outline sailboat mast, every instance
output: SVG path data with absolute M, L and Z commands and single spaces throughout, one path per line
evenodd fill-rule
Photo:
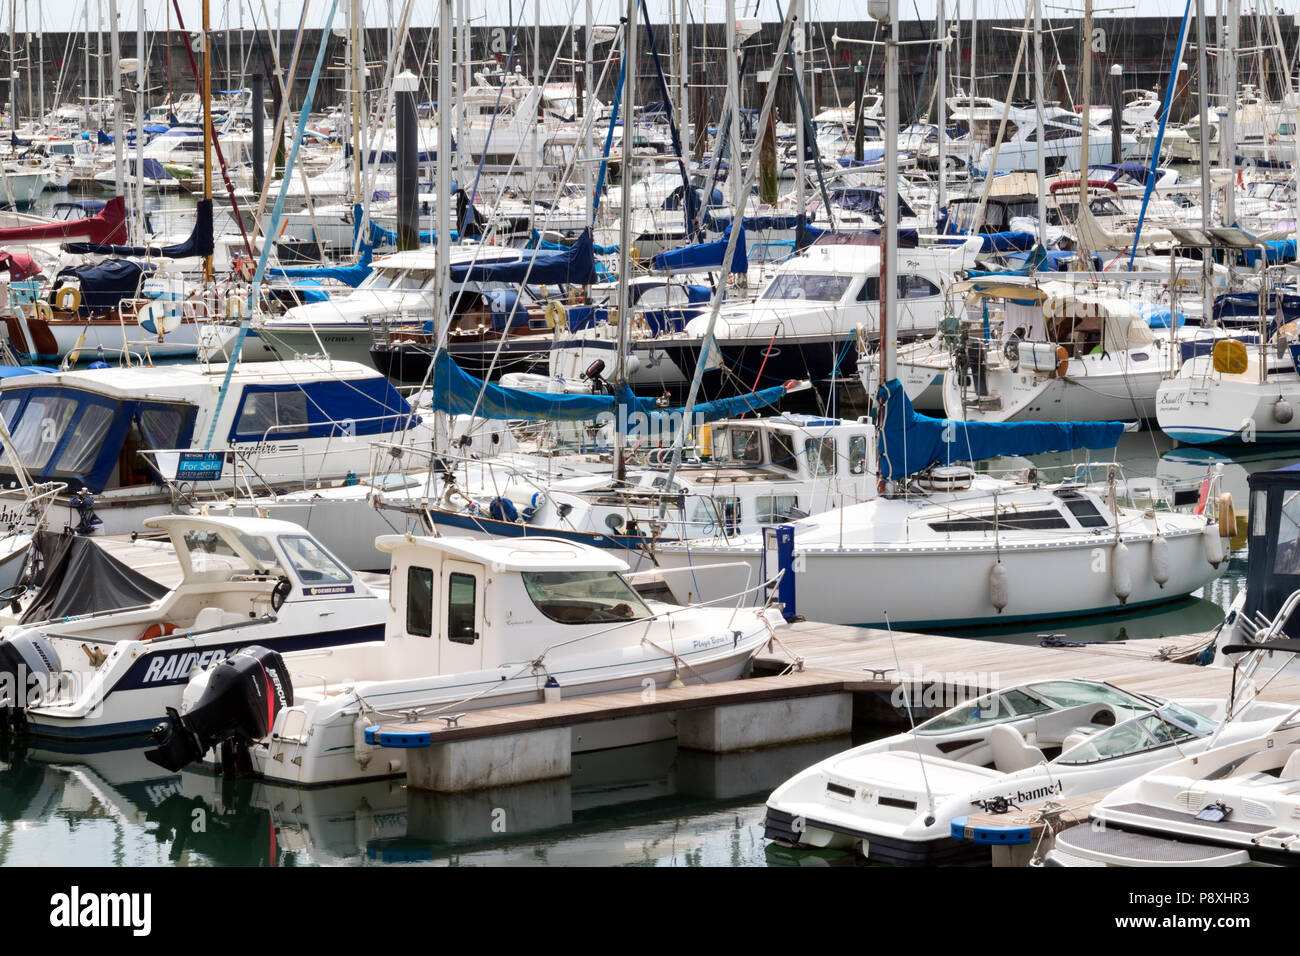
M 362 202 L 363 191 L 362 182 L 362 138 L 361 65 L 364 55 L 361 44 L 361 13 L 359 0 L 352 0 L 350 11 L 350 24 L 351 94 L 353 134 L 352 138 L 353 160 L 353 194 L 356 202 Z
M 440 343 L 447 332 L 450 322 L 450 254 L 451 202 L 450 186 L 453 175 L 451 137 L 452 121 L 456 109 L 452 101 L 452 76 L 455 69 L 452 53 L 453 23 L 453 0 L 439 0 L 437 80 L 437 111 L 438 121 L 435 242 L 437 297 L 437 311 L 435 318 Z
M 936 213 L 946 206 L 946 77 L 947 46 L 944 41 L 947 33 L 946 14 L 944 0 L 937 0 L 937 38 L 940 42 L 937 59 L 936 85 L 937 89 L 937 165 L 938 175 Z
M 1087 184 L 1088 180 L 1087 172 L 1090 165 L 1090 141 L 1092 90 L 1092 60 L 1091 41 L 1093 17 L 1092 0 L 1085 0 L 1083 25 L 1082 50 L 1083 67 L 1082 80 L 1081 140 L 1079 180 L 1079 211 L 1088 208 Z M 1041 50 L 1041 32 L 1036 21 L 1035 36 L 1035 51 Z M 1040 112 L 1040 136 L 1043 136 L 1042 117 Z M 1112 136 L 1120 135 L 1120 130 L 1112 130 Z M 1041 70 L 1041 64 L 1036 61 L 1036 70 Z M 1039 227 L 1045 229 L 1045 219 Z M 1039 0 L 1035 0 L 1037 14 Z
M 204 175 L 204 199 L 210 201 L 212 197 L 212 116 L 211 103 L 210 0 L 203 0 L 202 13 L 202 43 L 203 71 L 202 81 L 204 148 L 203 161 Z M 212 254 L 204 258 L 203 276 L 205 280 L 211 279 L 213 274 L 213 265 Z
M 138 212 L 135 218 L 137 240 L 141 245 L 145 244 L 146 234 L 144 219 L 144 185 L 142 163 L 142 157 L 144 141 L 144 101 L 146 77 L 146 58 L 144 21 L 145 11 L 144 0 L 137 0 L 136 55 L 136 80 L 137 84 L 135 117 L 136 135 L 136 161 L 135 204 Z
M 118 21 L 116 0 L 110 0 L 109 6 L 110 20 L 110 45 L 113 70 L 114 132 L 115 175 L 115 189 L 118 196 L 124 196 L 123 181 L 124 159 L 124 123 L 122 97 Z M 140 164 L 137 156 L 136 175 L 140 175 Z M 135 215 L 140 216 L 142 211 L 137 209 Z
M 1208 117 L 1209 113 L 1208 100 L 1205 0 L 1196 0 L 1196 13 L 1198 28 L 1198 67 L 1199 121 L 1199 160 L 1201 183 L 1201 227 L 1204 232 L 1210 228 L 1212 199 L 1209 170 Z M 1203 314 L 1207 321 L 1213 314 L 1212 257 L 1209 250 L 1202 248 L 1202 286 Z
M 623 87 L 622 120 L 622 150 L 620 229 L 619 257 L 622 265 L 618 283 L 618 321 L 615 357 L 614 381 L 620 389 L 626 385 L 626 350 L 628 346 L 630 325 L 630 300 L 628 283 L 631 264 L 631 232 L 630 221 L 633 147 L 635 127 L 634 112 L 638 72 L 637 55 L 639 13 L 637 0 L 627 0 L 626 11 L 627 18 L 624 45 L 625 78 Z M 617 483 L 625 478 L 625 413 L 616 419 L 614 433 L 614 478 Z
M 1223 67 L 1223 77 L 1220 85 L 1224 108 L 1219 130 L 1221 153 L 1221 165 L 1230 170 L 1235 169 L 1235 129 L 1238 64 L 1237 53 L 1239 26 L 1239 0 L 1227 0 L 1227 44 L 1220 54 Z M 1235 223 L 1235 189 L 1230 182 L 1226 188 L 1222 220 L 1225 225 Z
M 885 156 L 886 166 L 884 196 L 885 218 L 881 240 L 882 274 L 880 293 L 880 385 L 896 379 L 897 328 L 896 323 L 898 200 L 898 56 L 897 36 L 898 0 L 887 0 L 887 12 L 884 26 L 885 56 Z M 880 0 L 875 0 L 868 9 L 876 16 Z
M 1038 241 L 1040 246 L 1045 245 L 1047 221 L 1046 192 L 1046 164 L 1042 144 L 1045 139 L 1044 68 L 1043 58 L 1041 0 L 1034 0 L 1034 29 L 1033 46 L 1034 68 L 1034 97 L 1037 129 L 1041 147 L 1036 150 Z M 1089 70 L 1090 55 L 1087 50 L 1089 31 L 1085 26 L 1084 32 L 1085 54 L 1085 72 Z M 1091 0 L 1087 0 L 1087 11 L 1085 16 L 1089 16 L 1091 11 Z M 1086 137 L 1087 119 L 1085 114 L 1083 128 Z

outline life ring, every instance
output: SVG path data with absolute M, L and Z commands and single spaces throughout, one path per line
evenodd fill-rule
M 52 308 L 50 304 L 42 299 L 35 302 L 35 311 L 37 318 L 41 319 L 47 322 L 52 320 L 53 314 Z
M 1219 533 L 1220 537 L 1231 538 L 1237 534 L 1237 523 L 1233 498 L 1230 492 L 1224 492 L 1217 497 L 1217 514 Z
M 1069 352 L 1062 346 L 1058 346 L 1056 350 L 1056 354 L 1058 361 L 1056 368 L 1056 377 L 1061 378 L 1066 376 L 1068 370 L 1069 360 Z
M 156 622 L 145 629 L 139 639 L 142 642 L 148 642 L 152 640 L 173 634 L 177 629 L 176 625 L 170 622 Z
M 81 293 L 78 288 L 70 286 L 64 286 L 55 293 L 54 302 L 55 306 L 62 311 L 78 311 L 80 307 L 82 299 Z M 72 304 L 67 304 L 70 299 Z
M 559 302 L 555 301 L 549 301 L 544 308 L 544 316 L 547 327 L 553 329 L 559 328 L 562 325 L 567 324 L 567 314 Z

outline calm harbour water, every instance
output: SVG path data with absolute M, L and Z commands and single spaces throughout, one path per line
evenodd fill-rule
M 842 739 L 719 757 L 677 750 L 672 742 L 575 757 L 574 778 L 459 797 L 445 797 L 407 791 L 400 781 L 309 791 L 219 780 L 202 771 L 168 775 L 146 761 L 140 748 L 83 754 L 0 740 L 0 865 L 145 866 L 190 865 L 631 865 L 676 866 L 854 865 L 847 853 L 792 854 L 764 843 L 761 824 L 766 794 L 793 773 L 849 745 Z M 961 636 L 1006 643 L 1008 656 L 1048 632 L 1090 642 L 1202 633 L 1214 628 L 1245 579 L 1244 554 L 1236 554 L 1223 575 L 1197 596 L 1156 608 L 1028 629 L 981 628 Z M 1214 460 L 1224 464 L 1226 484 L 1244 513 L 1248 473 L 1292 463 L 1300 450 L 1237 451 L 1234 458 L 1195 449 L 1177 449 L 1157 431 L 1123 435 L 1117 455 L 1128 479 L 1154 476 L 1199 479 Z M 187 227 L 194 203 L 187 197 L 168 197 L 151 206 L 165 215 L 167 232 Z M 1032 461 L 1042 469 L 1071 464 L 1068 456 L 1038 456 Z M 860 740 L 885 732 L 879 728 L 858 728 Z

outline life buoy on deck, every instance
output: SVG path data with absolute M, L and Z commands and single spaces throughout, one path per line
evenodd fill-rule
M 173 634 L 177 629 L 176 625 L 170 622 L 156 622 L 145 629 L 140 638 L 141 642 L 147 642 L 155 639 Z
M 36 317 L 47 322 L 51 320 L 53 316 L 52 308 L 49 303 L 39 299 L 35 304 L 35 309 Z
M 56 292 L 54 299 L 55 306 L 62 311 L 78 311 L 81 305 L 82 297 L 79 289 L 69 286 L 64 286 Z M 70 299 L 71 304 L 68 304 Z
M 1058 346 L 1056 350 L 1056 356 L 1058 360 L 1056 368 L 1056 377 L 1061 378 L 1066 376 L 1068 370 L 1069 360 L 1069 352 L 1062 346 Z

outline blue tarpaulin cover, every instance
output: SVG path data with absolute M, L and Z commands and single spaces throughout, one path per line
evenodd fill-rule
M 721 239 L 682 247 L 657 254 L 652 258 L 652 270 L 663 272 L 690 272 L 721 268 L 732 228 L 729 223 Z M 742 222 L 733 257 L 731 272 L 741 274 L 748 273 L 747 249 L 744 226 Z
M 980 460 L 1001 455 L 1024 455 L 1084 449 L 1102 450 L 1114 447 L 1125 426 L 1122 422 L 1018 422 L 1003 423 L 965 422 L 922 415 L 915 411 L 898 381 L 890 380 L 878 390 L 877 401 L 884 411 L 879 437 L 880 476 L 884 479 L 901 479 L 937 464 Z
M 1268 262 L 1286 261 L 1294 261 L 1297 257 L 1297 247 L 1295 239 L 1265 241 L 1263 244 L 1266 250 L 1266 257 Z M 1257 264 L 1259 259 L 1259 249 L 1245 249 L 1242 253 L 1246 263 L 1253 266 Z
M 553 284 L 594 284 L 597 280 L 591 233 L 585 229 L 570 247 L 553 251 L 534 250 L 533 255 L 517 260 L 491 263 L 450 265 L 450 280 L 459 283 L 474 281 L 483 282 L 522 283 L 526 281 L 530 285 Z
M 334 279 L 354 288 L 358 286 L 372 271 L 373 250 L 371 245 L 363 243 L 358 261 L 350 266 L 310 266 L 283 268 L 273 268 L 266 270 L 270 274 L 281 278 L 317 280 Z

